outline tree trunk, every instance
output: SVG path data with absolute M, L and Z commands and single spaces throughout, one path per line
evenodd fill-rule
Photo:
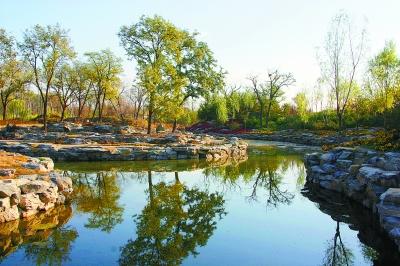
M 269 124 L 270 111 L 271 109 L 272 103 L 270 103 L 269 102 L 267 111 L 266 116 L 266 128 L 268 128 Z
M 3 108 L 2 117 L 3 121 L 7 120 L 6 119 L 7 109 L 7 103 L 2 103 Z
M 176 131 L 177 125 L 177 119 L 174 119 L 172 132 L 174 133 Z
M 263 126 L 263 112 L 264 106 L 262 105 L 260 105 L 260 109 L 261 107 L 260 111 L 259 120 L 260 124 L 259 127 L 262 128 Z
M 43 120 L 44 128 L 44 132 L 47 133 L 47 112 L 48 100 L 46 99 L 43 103 Z
M 66 106 L 62 106 L 61 109 L 62 107 L 60 122 L 62 122 L 63 121 L 65 116 L 65 112 Z
M 147 129 L 147 134 L 151 134 L 152 119 L 153 113 L 152 107 L 149 106 L 148 114 Z

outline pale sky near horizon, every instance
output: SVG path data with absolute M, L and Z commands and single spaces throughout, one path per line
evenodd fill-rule
M 284 72 L 292 72 L 297 80 L 296 86 L 287 95 L 291 98 L 295 92 L 312 87 L 319 75 L 319 67 L 316 58 L 316 48 L 323 45 L 331 18 L 342 9 L 359 25 L 363 24 L 366 18 L 366 27 L 368 35 L 368 44 L 367 59 L 382 49 L 386 41 L 392 40 L 400 46 L 400 0 L 374 0 L 280 0 L 249 0 L 245 1 L 211 0 L 194 1 L 162 0 L 132 1 L 126 0 L 105 1 L 97 0 L 24 0 L 0 0 L 0 26 L 20 40 L 24 30 L 36 24 L 46 25 L 59 23 L 63 28 L 68 29 L 73 47 L 81 55 L 85 52 L 109 48 L 124 60 L 124 80 L 131 80 L 134 76 L 134 64 L 127 60 L 124 50 L 120 47 L 117 33 L 122 25 L 129 25 L 137 22 L 142 15 L 160 15 L 182 29 L 200 32 L 200 38 L 208 43 L 220 65 L 228 72 L 227 79 L 228 84 L 248 85 L 247 77 L 251 74 L 264 75 L 267 69 L 278 69 Z

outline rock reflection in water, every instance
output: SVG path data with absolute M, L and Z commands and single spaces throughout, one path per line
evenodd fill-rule
M 340 229 L 345 223 L 353 230 L 358 231 L 358 237 L 362 245 L 362 252 L 365 259 L 372 262 L 375 265 L 400 265 L 400 257 L 396 247 L 393 242 L 389 239 L 381 229 L 377 218 L 370 211 L 359 204 L 351 201 L 343 197 L 337 193 L 321 189 L 311 184 L 306 184 L 302 194 L 312 201 L 316 203 L 319 209 L 323 212 L 331 216 L 331 218 L 337 222 L 336 228 L 332 228 L 333 235 L 332 239 L 327 240 L 327 244 L 326 253 L 324 258 L 323 265 L 330 265 L 334 266 L 345 265 L 353 265 L 353 253 L 341 239 Z
M 64 262 L 69 260 L 69 255 L 72 243 L 78 236 L 77 230 L 65 225 L 71 217 L 72 213 L 72 208 L 68 205 L 60 205 L 44 213 L 40 213 L 36 215 L 23 219 L 0 224 L 0 238 L 1 258 L 4 259 L 6 257 L 20 246 L 24 247 L 25 256 L 33 263 L 37 265 L 60 265 Z

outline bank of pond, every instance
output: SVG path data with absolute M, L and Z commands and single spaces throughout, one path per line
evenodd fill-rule
M 160 161 L 59 163 L 54 167 L 73 180 L 74 186 L 71 204 L 59 206 L 47 212 L 21 220 L 0 224 L 0 244 L 1 260 L 4 265 L 46 265 L 51 264 L 76 265 L 270 265 L 400 265 L 400 257 L 396 247 L 380 228 L 379 223 L 372 213 L 360 205 L 350 201 L 333 192 L 305 186 L 306 173 L 301 152 L 254 143 L 250 146 L 248 160 L 220 165 L 213 165 L 201 160 L 182 160 Z

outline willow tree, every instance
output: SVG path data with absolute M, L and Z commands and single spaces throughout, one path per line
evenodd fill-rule
M 119 76 L 123 72 L 121 60 L 120 58 L 116 56 L 108 49 L 97 52 L 93 52 L 85 53 L 88 59 L 88 74 L 94 86 L 95 102 L 95 107 L 93 113 L 93 119 L 97 111 L 99 121 L 101 121 L 103 116 L 104 107 L 106 100 L 115 95 L 119 88 L 121 81 Z
M 25 60 L 32 70 L 33 74 L 33 83 L 38 90 L 41 98 L 43 109 L 43 119 L 44 129 L 47 133 L 47 115 L 50 89 L 54 86 L 54 79 L 56 71 L 65 61 L 75 56 L 75 53 L 70 45 L 70 41 L 67 35 L 67 31 L 63 29 L 58 25 L 54 26 L 49 26 L 44 27 L 37 25 L 30 29 L 25 31 L 22 42 L 19 45 L 21 53 Z
M 148 124 L 147 133 L 151 134 L 151 126 L 154 114 L 161 111 L 166 112 L 168 109 L 175 108 L 177 112 L 169 112 L 175 114 L 179 114 L 179 107 L 180 109 L 189 97 L 195 98 L 206 95 L 208 91 L 220 87 L 223 82 L 223 72 L 219 70 L 211 51 L 205 43 L 196 40 L 196 33 L 193 34 L 178 28 L 171 23 L 159 16 L 149 17 L 142 16 L 138 23 L 128 26 L 123 26 L 119 33 L 122 45 L 125 49 L 129 57 L 137 62 L 137 70 L 139 83 L 147 91 L 148 107 Z M 172 118 L 176 121 L 176 116 Z

